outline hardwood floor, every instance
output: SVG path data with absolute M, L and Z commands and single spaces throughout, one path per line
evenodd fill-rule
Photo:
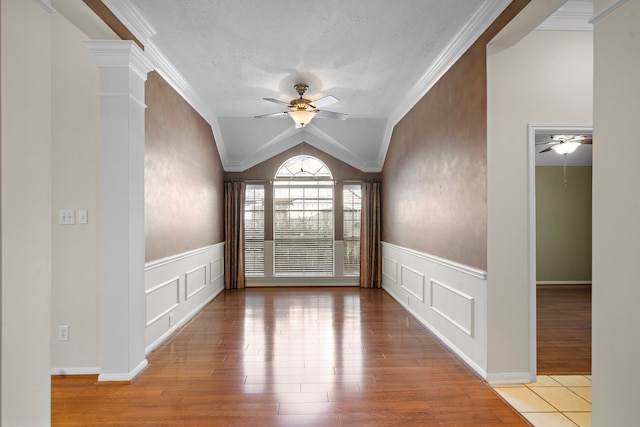
M 591 286 L 587 285 L 537 286 L 537 370 L 539 375 L 568 374 L 581 374 L 585 375 L 591 373 Z
M 129 385 L 113 385 L 96 382 L 96 377 L 53 377 L 52 382 L 52 426 L 360 426 L 422 426 L 449 425 L 470 426 L 529 425 L 520 415 L 503 402 L 488 385 L 446 348 L 384 291 L 353 288 L 256 288 L 222 293 L 191 321 L 148 357 L 150 366 Z

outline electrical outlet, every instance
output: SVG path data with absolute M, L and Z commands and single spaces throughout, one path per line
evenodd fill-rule
M 59 224 L 62 225 L 71 225 L 75 224 L 75 212 L 74 210 L 64 209 L 60 209 L 59 212 Z
M 61 341 L 68 341 L 69 339 L 69 326 L 67 325 L 59 325 L 58 328 L 58 340 Z
M 174 318 L 174 314 L 172 313 L 170 314 L 169 315 L 169 327 L 172 327 L 175 323 Z

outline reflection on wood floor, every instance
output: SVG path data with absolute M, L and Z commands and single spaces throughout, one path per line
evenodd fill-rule
M 488 385 L 446 348 L 384 291 L 353 288 L 256 288 L 222 292 L 191 321 L 148 357 L 150 366 L 129 385 L 98 384 L 95 376 L 54 377 L 52 381 L 52 422 L 54 426 L 401 426 L 461 425 L 466 426 L 528 425 L 519 415 L 498 397 Z
M 537 373 L 541 375 L 576 374 L 586 375 L 591 374 L 591 311 L 592 307 L 591 294 L 591 285 L 538 285 L 537 290 Z

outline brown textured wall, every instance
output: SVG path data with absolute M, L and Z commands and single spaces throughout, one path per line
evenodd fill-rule
M 265 181 L 265 190 L 268 194 L 265 201 L 265 240 L 273 240 L 272 210 L 271 199 L 268 195 L 271 191 L 271 187 L 268 181 L 273 180 L 278 169 L 284 162 L 292 157 L 303 154 L 313 156 L 324 162 L 332 173 L 333 178 L 337 181 L 334 195 L 341 195 L 343 182 L 367 179 L 380 179 L 380 173 L 365 173 L 306 143 L 302 143 L 271 158 L 245 171 L 235 173 L 225 172 L 225 179 L 235 179 Z M 334 196 L 335 204 L 334 210 L 335 232 L 335 240 L 342 240 L 343 231 L 342 214 L 342 197 Z
M 223 170 L 211 128 L 201 116 L 154 71 L 148 75 L 146 84 L 145 167 L 145 212 L 146 262 L 156 260 L 223 241 L 224 199 Z
M 487 144 L 486 43 L 529 2 L 515 0 L 478 40 L 395 127 L 387 154 L 382 174 L 382 240 L 481 269 L 487 268 Z

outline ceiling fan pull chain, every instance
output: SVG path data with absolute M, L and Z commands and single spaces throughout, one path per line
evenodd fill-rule
M 565 152 L 564 156 L 563 171 L 563 188 L 566 188 L 567 186 L 566 171 L 566 167 L 567 155 Z

